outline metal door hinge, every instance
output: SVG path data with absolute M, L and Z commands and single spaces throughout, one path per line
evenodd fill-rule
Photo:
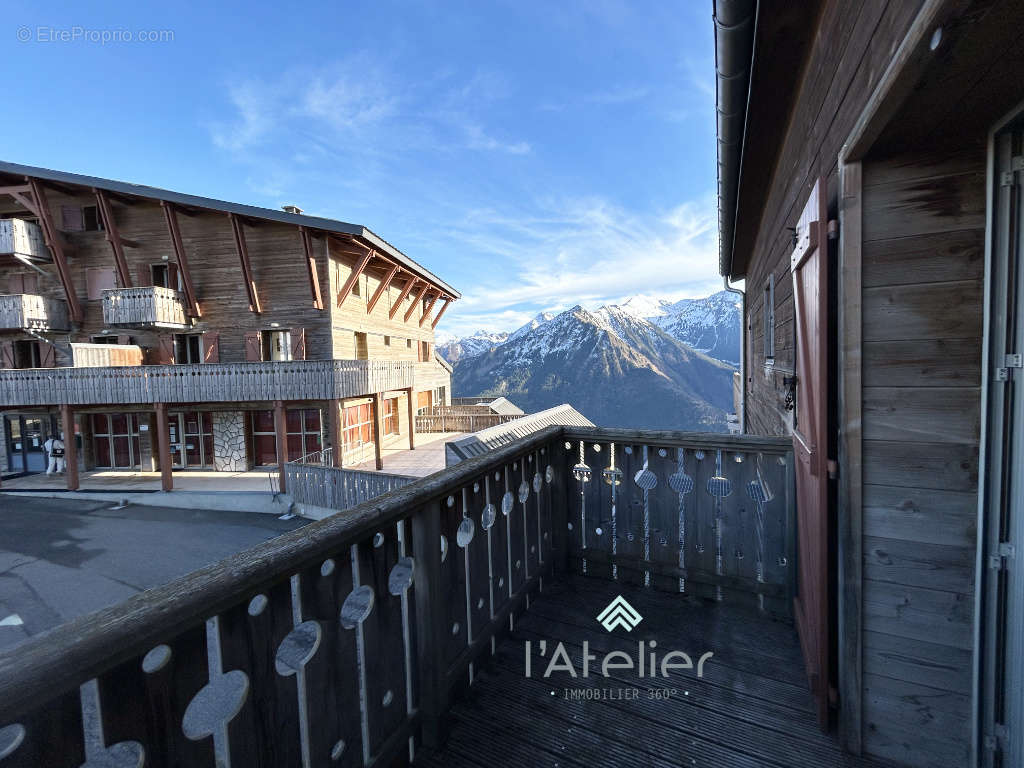
M 985 733 L 983 739 L 984 748 L 988 751 L 996 752 L 1004 750 L 1009 738 L 1009 730 L 1007 726 L 1003 724 L 995 724 L 991 731 Z
M 1012 369 L 1019 369 L 1024 367 L 1024 355 L 1017 353 L 1013 353 L 1004 355 L 1003 365 L 995 369 L 994 376 L 995 382 L 1004 382 L 1009 380 Z
M 1007 542 L 999 542 L 996 553 L 989 555 L 988 561 L 990 570 L 1002 570 L 1005 566 L 1006 561 L 1015 559 L 1015 546 Z
M 1024 156 L 1016 156 L 1011 159 L 1011 170 L 1000 173 L 1000 182 L 1001 186 L 1011 186 L 1016 182 L 1015 173 L 1024 169 Z

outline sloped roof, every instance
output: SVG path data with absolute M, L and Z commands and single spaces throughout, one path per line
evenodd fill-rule
M 501 415 L 525 415 L 524 411 L 513 403 L 504 397 L 500 397 L 485 404 L 495 413 Z
M 560 425 L 565 426 L 592 427 L 596 426 L 570 405 L 563 404 L 506 423 L 487 428 L 450 442 L 446 443 L 446 465 L 451 466 L 464 460 L 485 454 L 489 451 L 550 426 Z
M 280 210 L 265 208 L 187 194 L 144 185 L 13 163 L 0 161 L 0 172 L 21 177 L 32 177 L 53 182 L 99 189 L 118 194 L 174 203 L 187 207 L 208 209 L 236 214 L 245 217 L 301 226 L 330 233 L 360 237 L 383 254 L 451 294 L 455 298 L 460 298 L 461 294 L 445 282 L 364 226 L 326 218 L 290 213 Z

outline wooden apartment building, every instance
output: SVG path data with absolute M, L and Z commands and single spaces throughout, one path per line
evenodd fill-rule
M 44 469 L 42 446 L 48 437 L 64 432 L 68 453 L 67 487 L 78 487 L 77 467 L 161 471 L 165 490 L 172 487 L 172 471 L 199 468 L 234 472 L 295 459 L 329 448 L 334 464 L 380 459 L 381 445 L 401 440 L 414 448 L 415 411 L 450 402 L 450 367 L 434 355 L 434 328 L 459 292 L 364 227 L 302 214 L 294 205 L 278 211 L 201 198 L 155 188 L 0 162 L 0 469 L 9 474 Z

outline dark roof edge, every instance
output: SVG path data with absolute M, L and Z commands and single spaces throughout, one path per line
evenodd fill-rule
M 361 237 L 390 258 L 446 291 L 455 299 L 461 298 L 461 294 L 452 287 L 389 243 L 365 227 L 332 219 L 298 214 L 171 191 L 150 186 L 55 170 L 0 161 L 0 173 L 28 176 L 55 182 L 101 189 L 111 192 L 176 203 L 181 205 L 233 213 L 255 219 L 260 219 L 325 231 L 331 233 Z
M 757 10 L 757 0 L 714 0 L 713 14 L 715 29 L 716 92 L 718 177 L 719 265 L 720 274 L 729 276 L 732 266 L 739 183 L 746 124 Z

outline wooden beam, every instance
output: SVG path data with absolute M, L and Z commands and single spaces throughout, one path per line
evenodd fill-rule
M 414 388 L 407 388 L 407 411 L 409 427 L 409 450 L 415 450 L 415 414 L 416 410 L 415 401 L 415 392 Z
M 436 292 L 424 310 L 418 325 L 422 327 L 430 315 L 431 312 L 438 299 L 441 295 L 440 292 Z
M 367 305 L 367 314 L 371 313 L 376 304 L 389 287 L 392 281 L 401 268 L 394 264 L 382 281 Z
M 382 400 L 381 393 L 377 392 L 373 395 L 374 410 L 373 419 L 373 425 L 375 464 L 377 471 L 382 471 L 384 467 L 382 455 L 382 430 L 381 426 L 382 410 Z
M 448 307 L 452 301 L 451 297 L 446 297 L 445 301 L 437 314 L 431 324 L 431 328 L 435 329 L 438 323 Z
M 67 490 L 72 491 L 79 489 L 78 463 L 74 416 L 71 406 L 63 403 L 60 408 L 63 436 L 62 440 L 65 447 L 65 462 L 66 484 Z
M 398 311 L 402 303 L 411 290 L 420 281 L 414 276 L 409 274 L 405 285 L 396 302 L 392 306 L 389 312 L 389 318 L 393 319 L 395 315 Z
M 14 192 L 10 193 L 13 198 L 32 213 L 38 217 L 41 217 L 39 207 L 30 199 L 22 193 Z
M 414 312 L 417 305 L 423 297 L 429 287 L 430 284 L 424 283 L 404 316 L 404 319 L 407 323 Z
M 240 261 L 244 283 L 248 295 L 250 312 L 258 313 L 262 311 L 254 281 L 242 223 L 233 213 L 228 213 L 228 217 L 232 226 L 236 250 Z
M 0 195 L 8 194 L 11 195 L 31 193 L 31 185 L 25 184 L 23 185 L 13 185 L 0 187 Z
M 176 216 L 177 207 L 166 201 L 161 201 L 161 206 L 164 211 L 169 233 L 171 238 L 179 271 L 185 291 L 187 304 L 186 313 L 191 317 L 199 317 L 201 313 L 197 302 L 191 275 Z
M 309 230 L 303 226 L 298 227 L 303 246 L 308 280 L 309 280 L 313 306 L 315 309 L 322 310 L 324 309 L 319 281 L 318 271 L 315 257 L 313 251 L 312 240 L 312 236 Z
M 336 302 L 338 307 L 342 306 L 344 302 L 350 294 L 354 285 L 373 257 L 375 253 L 373 250 L 366 252 L 354 268 L 348 279 L 338 293 Z
M 93 188 L 98 208 L 107 239 L 111 247 L 113 254 L 121 288 L 132 288 L 132 282 L 123 251 L 123 246 L 109 200 L 104 190 Z
M 162 490 L 167 491 L 173 490 L 173 478 L 170 451 L 170 442 L 166 403 L 155 403 L 156 425 L 159 464 Z
M 62 284 L 68 304 L 70 319 L 77 324 L 82 322 L 82 309 L 76 293 L 64 253 L 62 244 L 46 201 L 44 189 L 38 179 L 32 178 L 25 178 L 31 187 L 34 200 L 38 209 L 37 213 L 41 223 L 45 241 L 50 250 Z
M 286 416 L 284 401 L 276 400 L 274 405 L 275 446 L 278 464 L 279 484 L 279 492 L 286 493 L 286 464 L 288 460 L 287 447 Z

